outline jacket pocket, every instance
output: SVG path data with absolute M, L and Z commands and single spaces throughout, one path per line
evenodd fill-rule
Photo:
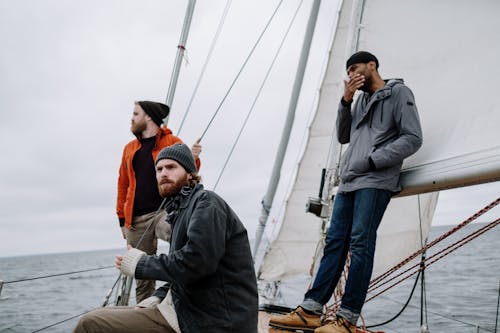
M 376 148 L 368 144 L 365 145 L 352 143 L 347 150 L 342 162 L 341 173 L 341 180 L 345 183 L 352 181 L 353 179 L 370 171 L 370 167 L 369 158 Z
M 209 289 L 201 289 L 193 290 L 191 296 L 192 303 L 198 308 L 200 314 L 195 319 L 198 323 L 200 327 L 219 326 L 225 326 L 230 320 L 225 296 L 223 290 L 220 288 L 213 288 Z

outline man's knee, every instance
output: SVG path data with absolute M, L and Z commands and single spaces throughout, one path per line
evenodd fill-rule
M 98 332 L 98 325 L 96 321 L 98 311 L 92 311 L 92 312 L 85 314 L 78 322 L 73 332 L 74 333 L 87 333 Z

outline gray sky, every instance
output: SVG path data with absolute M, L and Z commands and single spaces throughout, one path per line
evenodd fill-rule
M 187 1 L 110 1 L 0 0 L 0 149 L 3 155 L 0 170 L 0 256 L 124 247 L 115 213 L 116 183 L 123 146 L 133 138 L 129 129 L 134 100 L 165 100 Z M 253 237 L 260 211 L 260 202 L 265 192 L 285 117 L 306 21 L 312 1 L 305 0 L 294 26 L 217 190 L 234 208 Z M 180 136 L 188 145 L 200 136 L 279 0 L 255 0 L 251 1 L 234 1 L 213 56 Z M 207 188 L 212 189 L 260 84 L 299 1 L 287 0 L 282 6 L 259 47 L 203 140 L 202 166 L 201 173 Z M 332 32 L 336 1 L 324 1 L 319 19 L 289 151 L 282 174 L 283 183 L 275 200 L 275 210 L 279 209 L 298 158 L 299 147 L 314 103 Z M 187 59 L 184 63 L 172 109 L 169 126 L 176 134 L 225 5 L 223 0 L 198 0 L 187 46 Z M 434 224 L 453 224 L 461 221 L 498 196 L 500 184 L 494 183 L 481 186 L 442 192 Z

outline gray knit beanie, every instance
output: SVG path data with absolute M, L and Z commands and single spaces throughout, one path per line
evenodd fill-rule
M 162 149 L 158 155 L 155 164 L 156 165 L 160 159 L 170 159 L 174 160 L 183 166 L 188 173 L 192 173 L 196 172 L 196 164 L 190 148 L 186 145 L 182 143 L 177 143 L 173 145 Z

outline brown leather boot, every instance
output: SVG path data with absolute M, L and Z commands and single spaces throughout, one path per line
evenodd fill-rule
M 351 323 L 342 317 L 336 317 L 335 320 L 314 330 L 314 333 L 356 333 L 356 325 L 351 324 Z
M 311 314 L 307 314 L 301 307 L 298 307 L 287 315 L 280 315 L 272 316 L 269 322 L 269 326 L 282 329 L 289 330 L 302 330 L 305 332 L 314 332 L 315 328 L 319 327 L 321 324 L 320 319 L 320 315 Z

